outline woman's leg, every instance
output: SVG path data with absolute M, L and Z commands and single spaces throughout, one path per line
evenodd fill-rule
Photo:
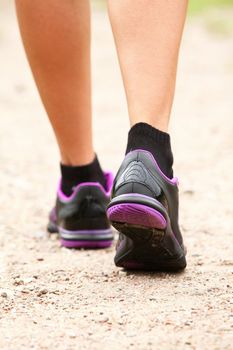
M 105 208 L 109 199 L 109 193 L 112 181 L 110 176 L 104 175 L 93 150 L 92 137 L 91 107 L 90 58 L 90 12 L 88 0 L 46 0 L 42 1 L 22 0 L 16 0 L 16 5 L 21 32 L 24 44 L 34 77 L 43 102 L 56 135 L 61 155 L 61 165 L 62 181 L 57 193 L 56 207 L 51 211 L 48 228 L 49 232 L 59 232 L 62 245 L 72 248 L 82 248 L 107 247 L 111 245 L 113 238 L 112 230 L 106 216 Z M 104 185 L 105 191 L 100 185 Z
M 76 1 L 70 0 L 48 0 L 44 1 L 16 0 L 17 13 L 23 41 L 30 65 L 42 100 L 56 135 L 60 150 L 62 163 L 68 165 L 81 165 L 90 163 L 94 157 L 92 138 L 91 109 L 90 55 L 90 9 L 88 0 L 80 0 Z
M 132 125 L 143 121 L 163 131 L 167 131 L 174 93 L 179 48 L 186 12 L 187 0 L 181 0 L 177 1 L 171 0 L 136 0 L 109 0 L 108 5 L 109 13 L 114 36 L 120 64 L 127 98 L 130 121 Z
M 186 12 L 187 0 L 176 1 L 172 0 L 109 0 L 108 4 L 110 17 L 125 88 L 131 125 L 125 157 L 114 182 L 112 198 L 108 208 L 108 214 L 113 226 L 121 232 L 120 239 L 115 258 L 116 265 L 126 268 L 132 268 L 164 270 L 178 270 L 186 267 L 185 251 L 178 221 L 178 187 L 175 179 L 171 179 L 173 175 L 173 158 L 169 135 L 167 131 L 174 93 L 178 55 L 180 43 Z

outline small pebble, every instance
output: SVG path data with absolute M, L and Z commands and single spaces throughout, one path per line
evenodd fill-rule
M 39 258 L 38 256 L 37 261 L 44 261 L 44 258 L 40 257 Z
M 21 290 L 22 293 L 27 294 L 29 293 L 29 289 L 25 288 Z
M 118 270 L 118 275 L 122 276 L 126 276 L 126 272 L 122 270 L 120 270 L 119 272 Z
M 1 295 L 1 297 L 6 298 L 8 297 L 6 296 L 8 296 L 6 292 L 2 292 Z
M 109 321 L 109 318 L 107 317 L 101 317 L 101 319 L 100 317 L 98 321 L 101 323 L 105 323 Z
M 39 297 L 48 293 L 48 290 L 46 289 L 42 289 L 37 293 L 37 297 L 38 295 Z
M 71 332 L 69 332 L 68 335 L 70 338 L 76 338 L 77 336 L 75 333 Z
M 24 283 L 24 281 L 23 280 L 19 278 L 15 278 L 15 280 L 13 284 L 17 286 L 18 285 L 23 285 Z

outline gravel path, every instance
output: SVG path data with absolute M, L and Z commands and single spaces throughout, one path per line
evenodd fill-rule
M 233 48 L 232 43 L 233 35 L 219 35 L 208 32 L 200 19 L 188 21 L 183 42 L 171 131 L 176 157 L 176 173 L 180 179 L 182 229 L 188 249 L 188 269 L 182 274 L 126 273 L 113 265 L 114 248 L 100 251 L 72 251 L 60 247 L 56 236 L 48 237 L 45 230 L 48 212 L 54 201 L 58 170 L 58 154 L 53 135 L 40 102 L 25 59 L 18 33 L 12 2 L 2 0 L 0 6 L 0 145 L 1 163 L 0 182 L 1 186 L 0 219 L 0 350 L 36 349 L 40 350 L 107 349 L 212 349 L 232 349 L 233 345 L 233 221 L 232 200 L 233 186 L 232 175 L 233 123 L 232 118 Z M 123 156 L 128 126 L 126 106 L 110 29 L 106 15 L 97 11 L 94 15 L 93 41 L 94 107 L 94 123 L 96 148 L 104 168 L 117 170 Z

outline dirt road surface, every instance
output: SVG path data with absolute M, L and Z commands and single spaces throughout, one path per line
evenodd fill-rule
M 215 33 L 208 29 L 202 19 L 188 19 L 182 46 L 176 95 L 172 118 L 171 131 L 176 163 L 175 171 L 180 179 L 181 206 L 180 219 L 185 240 L 188 250 L 188 268 L 183 274 L 126 273 L 113 265 L 114 248 L 98 251 L 74 251 L 61 248 L 57 236 L 48 237 L 45 230 L 48 212 L 53 204 L 59 174 L 57 149 L 52 131 L 48 123 L 28 68 L 18 32 L 12 1 L 0 1 L 0 177 L 0 350 L 36 349 L 40 350 L 107 349 L 202 349 L 233 349 L 233 212 L 232 205 L 233 183 L 232 179 L 233 165 L 233 100 L 232 96 L 233 76 L 233 33 Z M 95 146 L 104 168 L 116 171 L 123 157 L 128 126 L 126 105 L 110 28 L 106 13 L 96 10 L 93 17 L 93 69 Z

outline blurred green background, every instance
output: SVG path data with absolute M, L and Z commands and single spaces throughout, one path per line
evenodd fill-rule
M 202 23 L 208 31 L 210 33 L 223 37 L 227 37 L 232 35 L 233 29 L 233 0 L 189 0 L 189 4 L 188 13 L 191 17 L 199 17 L 202 21 Z
M 232 6 L 233 8 L 233 0 L 189 0 L 189 14 L 198 14 L 207 9 L 212 8 L 223 8 L 227 6 Z M 106 0 L 96 0 L 92 1 L 99 7 L 100 6 L 105 6 L 106 4 Z
M 197 17 L 201 19 L 202 23 L 209 32 L 216 35 L 224 37 L 231 35 L 233 32 L 233 0 L 189 0 L 188 13 L 189 17 Z M 91 0 L 95 8 L 100 10 L 106 7 L 107 0 Z
M 213 9 L 214 7 L 216 8 L 229 6 L 233 6 L 233 0 L 189 0 L 189 13 L 192 14 L 197 14 L 207 9 L 212 7 Z

